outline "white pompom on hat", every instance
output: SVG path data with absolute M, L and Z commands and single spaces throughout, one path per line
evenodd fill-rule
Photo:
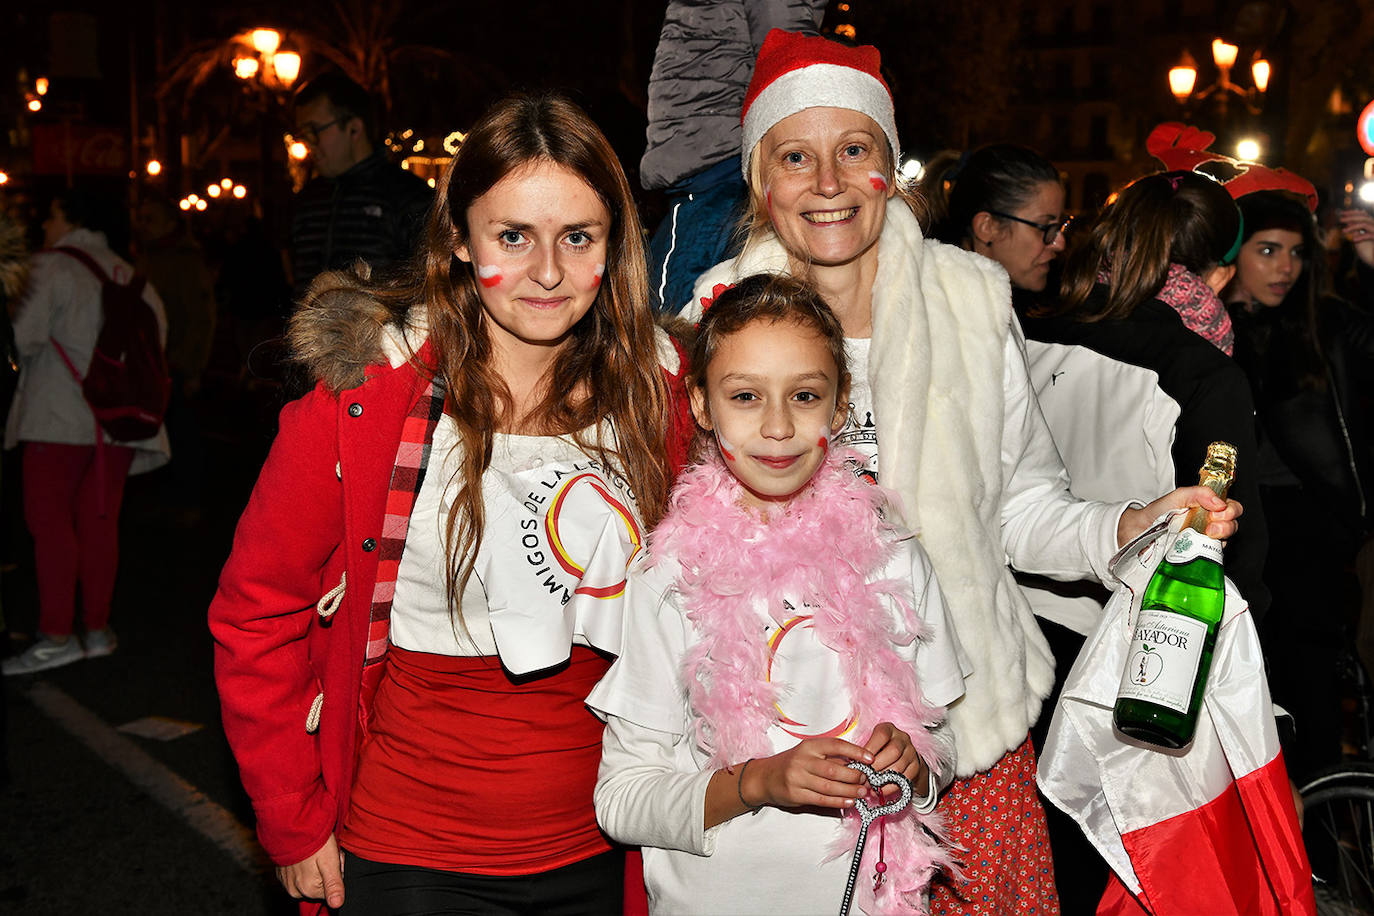
M 853 110 L 868 115 L 881 127 L 889 143 L 894 167 L 900 160 L 900 145 L 895 124 L 893 99 L 889 88 L 880 75 L 881 52 L 869 45 L 851 47 L 820 37 L 774 29 L 768 33 L 758 55 L 753 76 L 743 103 L 741 165 L 747 181 L 751 154 L 767 131 L 781 120 L 810 107 L 831 107 Z

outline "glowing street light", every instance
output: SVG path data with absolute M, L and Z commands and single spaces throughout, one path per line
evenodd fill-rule
M 27 107 L 30 112 L 36 113 L 42 110 L 42 101 L 36 97 L 28 100 Z
M 35 81 L 35 90 L 39 96 L 47 94 L 50 85 L 48 77 L 37 77 Z
M 278 80 L 286 87 L 291 86 L 299 76 L 301 65 L 301 58 L 298 53 L 289 51 L 281 51 L 271 57 L 272 67 Z
M 253 78 L 258 74 L 259 68 L 259 62 L 257 58 L 253 57 L 238 57 L 233 60 L 233 66 L 235 74 L 239 79 L 248 80 Z
M 222 179 L 219 183 L 220 187 L 225 190 L 232 188 L 233 184 L 232 180 L 226 177 Z
M 219 184 L 210 184 L 207 188 L 207 195 L 212 198 L 218 198 L 221 194 L 223 190 Z
M 1203 100 L 1215 94 L 1219 107 L 1223 113 L 1230 94 L 1237 96 L 1251 112 L 1258 113 L 1261 99 L 1266 92 L 1272 75 L 1271 64 L 1256 52 L 1251 62 L 1252 88 L 1246 89 L 1230 81 L 1230 73 L 1236 62 L 1239 51 L 1238 46 L 1216 37 L 1211 44 L 1213 60 L 1218 72 L 1217 80 L 1207 87 L 1196 92 L 1197 66 L 1190 54 L 1185 50 L 1178 65 L 1168 71 L 1169 90 L 1180 104 Z
M 1185 101 L 1193 91 L 1197 75 L 1196 65 L 1191 55 L 1185 49 L 1180 64 L 1169 70 L 1168 77 L 1171 92 L 1180 103 Z
M 193 205 L 188 199 L 184 198 L 179 201 L 178 205 L 181 210 L 185 211 L 189 211 Z
M 1254 162 L 1258 161 L 1261 155 L 1261 148 L 1259 142 L 1252 138 L 1245 138 L 1238 142 L 1236 149 L 1237 156 L 1241 161 Z
M 233 196 L 237 199 L 243 199 L 246 195 L 247 191 L 244 185 L 235 185 L 232 190 Z
M 155 177 L 162 173 L 163 167 L 159 160 L 153 159 L 147 162 L 145 169 L 149 176 Z
M 278 31 L 268 28 L 258 28 L 251 32 L 251 41 L 254 48 L 258 53 L 265 55 L 272 55 L 280 46 L 281 36 Z
M 206 210 L 208 205 L 206 201 L 202 199 L 197 199 L 194 204 L 196 211 L 202 211 Z
M 1215 38 L 1211 45 L 1214 62 L 1219 69 L 1228 70 L 1235 64 L 1239 46 L 1225 42 L 1222 38 Z
M 902 177 L 910 181 L 919 181 L 924 173 L 924 167 L 923 163 L 916 159 L 907 159 L 901 164 L 900 171 Z
M 288 147 L 288 152 L 291 158 L 298 161 L 303 160 L 308 156 L 309 151 L 307 145 L 300 141 L 292 141 Z

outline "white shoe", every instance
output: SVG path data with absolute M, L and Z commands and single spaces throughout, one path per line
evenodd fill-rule
M 70 664 L 82 659 L 84 654 L 80 644 L 75 637 L 70 637 L 64 642 L 59 643 L 47 636 L 43 636 L 20 655 L 4 660 L 2 667 L 4 676 L 29 674 Z
M 108 627 L 100 630 L 88 631 L 83 638 L 86 659 L 107 656 L 113 653 L 118 646 L 118 640 L 113 630 Z

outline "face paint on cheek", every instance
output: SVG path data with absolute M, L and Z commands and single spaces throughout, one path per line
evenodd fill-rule
M 489 288 L 493 288 L 502 282 L 503 277 L 498 266 L 494 265 L 478 265 L 476 273 L 482 286 Z
M 868 176 L 870 183 L 875 191 L 884 192 L 888 189 L 888 183 L 886 177 L 881 173 L 874 171 L 869 171 Z
M 733 462 L 737 459 L 734 454 L 734 449 L 717 429 L 715 435 L 719 449 L 724 459 L 729 462 Z
M 828 450 L 830 443 L 830 428 L 822 424 L 817 441 L 817 446 L 823 451 Z
M 598 264 L 595 269 L 593 275 L 593 285 L 599 285 L 602 281 L 605 270 L 605 265 L 604 262 Z

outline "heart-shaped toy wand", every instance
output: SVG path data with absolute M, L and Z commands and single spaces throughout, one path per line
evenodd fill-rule
M 907 807 L 912 797 L 912 788 L 909 780 L 898 771 L 888 770 L 878 772 L 858 761 L 849 763 L 849 767 L 863 773 L 875 791 L 881 791 L 881 787 L 890 784 L 898 786 L 899 794 L 894 800 L 882 805 L 870 805 L 866 798 L 856 799 L 855 809 L 861 819 L 861 824 L 840 910 L 840 916 L 848 916 L 866 842 L 869 827 L 877 818 L 898 813 Z

